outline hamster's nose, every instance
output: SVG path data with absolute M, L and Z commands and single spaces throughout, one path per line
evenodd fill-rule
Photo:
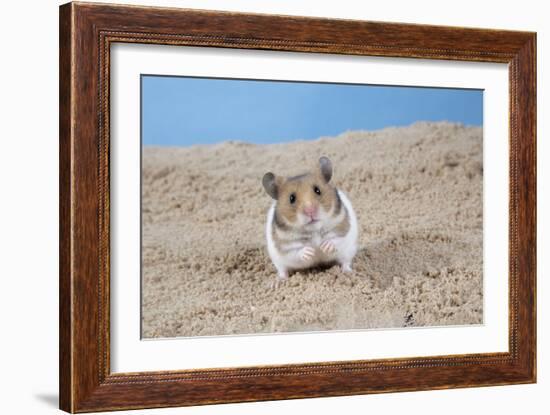
M 312 205 L 306 205 L 304 208 L 304 214 L 308 216 L 313 218 L 316 214 L 317 213 L 317 209 Z

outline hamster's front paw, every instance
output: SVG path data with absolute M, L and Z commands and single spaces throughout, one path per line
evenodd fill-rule
M 314 256 L 315 255 L 315 251 L 314 248 L 307 246 L 306 245 L 300 252 L 300 257 L 302 261 L 307 262 L 311 260 Z
M 326 240 L 321 243 L 320 248 L 323 253 L 328 255 L 333 253 L 337 250 L 333 241 L 329 239 L 330 240 Z

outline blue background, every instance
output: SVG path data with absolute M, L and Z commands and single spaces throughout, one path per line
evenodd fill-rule
M 187 146 L 195 144 L 208 144 L 229 140 L 238 140 L 256 143 L 275 143 L 337 135 L 348 130 L 375 130 L 390 126 L 406 126 L 418 121 L 449 121 L 481 126 L 483 121 L 483 92 L 479 90 L 440 88 L 408 87 L 269 81 L 154 76 L 143 75 L 141 79 L 142 91 L 142 145 L 171 146 Z

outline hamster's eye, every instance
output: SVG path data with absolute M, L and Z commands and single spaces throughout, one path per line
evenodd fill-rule
M 318 186 L 314 186 L 313 191 L 314 189 L 314 191 L 317 195 L 321 195 L 321 191 Z
M 289 198 L 290 203 L 293 204 L 295 203 L 296 199 L 296 197 L 294 193 L 292 193 Z

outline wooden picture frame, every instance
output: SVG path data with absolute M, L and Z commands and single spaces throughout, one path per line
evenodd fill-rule
M 69 412 L 83 412 L 328 396 L 527 383 L 536 381 L 536 33 L 523 32 L 251 14 L 98 4 L 70 3 L 60 7 L 60 388 L 60 408 Z M 509 67 L 510 142 L 509 221 L 509 352 L 394 359 L 293 364 L 276 366 L 135 373 L 110 373 L 110 319 L 109 124 L 109 78 L 110 46 L 116 42 L 232 48 L 507 63 Z

